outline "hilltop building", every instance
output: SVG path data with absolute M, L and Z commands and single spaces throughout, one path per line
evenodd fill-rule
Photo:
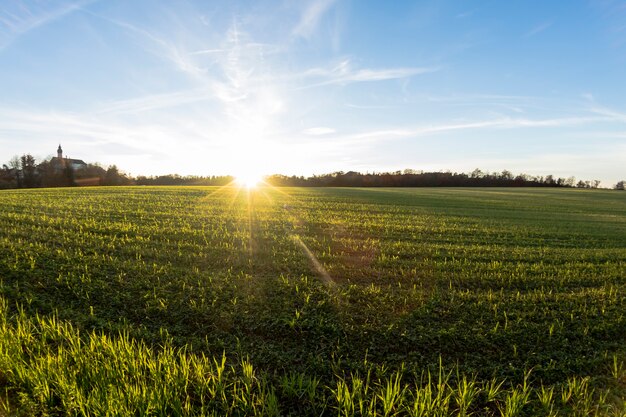
M 63 151 L 60 143 L 57 152 L 57 157 L 53 157 L 50 161 L 50 165 L 52 166 L 55 171 L 60 171 L 68 167 L 72 168 L 72 170 L 77 171 L 81 170 L 87 167 L 87 164 L 82 160 L 76 159 L 72 159 L 67 157 L 63 157 Z

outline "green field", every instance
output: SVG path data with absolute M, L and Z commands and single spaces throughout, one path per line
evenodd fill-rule
M 157 187 L 101 188 L 2 191 L 0 195 L 0 295 L 3 300 L 0 329 L 0 413 L 30 415 L 460 415 L 527 416 L 534 415 L 626 415 L 626 192 L 565 189 L 446 189 L 260 188 L 249 192 L 232 187 Z

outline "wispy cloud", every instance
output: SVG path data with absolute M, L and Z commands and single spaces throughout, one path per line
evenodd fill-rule
M 223 49 L 202 49 L 204 50 L 199 50 L 191 52 L 190 55 L 202 55 L 217 54 L 227 52 L 227 50 Z
M 187 32 L 185 28 L 176 28 L 177 32 L 169 33 L 167 28 L 160 31 L 141 27 L 136 24 L 101 16 L 97 16 L 125 30 L 140 45 L 144 45 L 145 51 L 170 63 L 176 71 L 188 77 L 194 87 L 187 90 L 156 94 L 103 103 L 99 111 L 103 113 L 118 112 L 137 113 L 203 102 L 221 103 L 221 108 L 215 109 L 229 118 L 243 124 L 268 126 L 268 120 L 283 109 L 290 92 L 315 87 L 411 78 L 415 75 L 438 71 L 438 68 L 423 67 L 359 68 L 354 66 L 350 59 L 345 59 L 334 65 L 324 66 L 293 72 L 277 66 L 271 54 L 289 55 L 292 45 L 288 43 L 283 45 L 260 42 L 248 34 L 240 21 L 246 18 L 233 18 L 232 23 L 224 33 L 212 33 L 209 40 L 191 30 Z M 315 21 L 314 16 L 330 8 L 333 2 L 314 2 L 309 7 L 306 21 Z M 179 42 L 181 38 L 186 39 L 184 43 Z
M 598 1 L 590 2 L 590 5 L 601 15 L 604 25 L 604 31 L 611 47 L 618 49 L 622 49 L 626 44 L 626 4 L 621 0 L 605 0 L 603 1 Z
M 464 19 L 470 17 L 475 13 L 476 9 L 471 9 L 473 10 L 468 10 L 457 14 L 455 17 L 458 19 Z
M 313 0 L 303 12 L 299 21 L 293 30 L 292 35 L 309 39 L 317 28 L 319 22 L 323 16 L 333 5 L 338 0 Z
M 589 116 L 543 119 L 513 118 L 505 117 L 478 121 L 456 122 L 416 126 L 401 128 L 374 130 L 349 134 L 334 138 L 335 144 L 350 145 L 381 142 L 408 138 L 429 136 L 435 134 L 457 131 L 462 131 L 492 129 L 514 129 L 537 128 L 552 128 L 585 125 L 595 123 L 619 120 L 616 116 Z
M 406 67 L 394 68 L 372 69 L 367 68 L 361 69 L 354 69 L 350 60 L 347 59 L 332 67 L 323 67 L 313 68 L 303 72 L 300 76 L 305 79 L 313 79 L 312 83 L 301 88 L 307 88 L 333 84 L 346 84 L 358 82 L 366 82 L 379 81 L 408 78 L 416 75 L 435 72 L 439 70 L 438 68 L 424 67 Z
M 499 109 L 504 109 L 518 114 L 522 113 L 535 114 L 557 114 L 565 112 L 572 114 L 577 114 L 583 112 L 589 112 L 588 98 L 583 96 L 583 100 L 577 98 L 546 96 L 510 95 L 484 93 L 478 94 L 466 94 L 459 93 L 455 94 L 440 95 L 426 94 L 417 96 L 420 100 L 447 107 L 449 110 L 452 106 L 457 107 L 468 107 L 474 109 L 484 109 L 487 111 L 495 111 Z
M 151 136 L 151 141 L 155 133 L 162 129 L 147 125 L 122 124 L 111 119 L 105 119 L 67 112 L 31 110 L 17 110 L 1 107 L 0 132 L 9 132 L 13 135 L 44 135 L 50 138 L 57 138 L 69 141 L 83 142 L 87 139 L 91 144 L 122 144 L 141 149 L 147 146 L 145 138 Z M 164 149 L 158 145 L 152 149 Z M 158 136 L 154 140 L 159 141 Z
M 162 109 L 168 109 L 176 107 L 206 101 L 214 100 L 211 90 L 203 89 L 193 89 L 193 90 L 173 92 L 174 93 L 157 94 L 123 100 L 105 102 L 100 105 L 96 112 L 102 114 L 112 113 L 125 114 L 133 114 Z
M 593 103 L 595 104 L 591 107 L 590 111 L 596 114 L 601 115 L 613 120 L 622 122 L 626 122 L 626 113 L 615 110 L 600 105 Z
M 190 50 L 187 44 L 183 44 L 172 40 L 175 36 L 169 36 L 142 28 L 124 21 L 97 16 L 124 29 L 145 43 L 145 50 L 153 55 L 170 63 L 175 70 L 187 76 L 197 87 L 196 92 L 188 92 L 169 94 L 159 97 L 151 97 L 150 101 L 155 98 L 167 105 L 169 99 L 173 99 L 174 103 L 187 100 L 191 102 L 196 101 L 208 96 L 225 103 L 231 103 L 245 99 L 249 96 L 250 91 L 248 82 L 255 73 L 255 65 L 248 65 L 252 62 L 260 62 L 259 57 L 264 53 L 267 45 L 248 41 L 245 33 L 240 30 L 236 20 L 222 37 L 217 48 L 206 48 Z M 187 33 L 188 37 L 199 43 L 202 42 L 192 33 Z M 207 62 L 206 56 L 210 58 Z
M 349 103 L 345 103 L 345 106 L 350 108 L 368 110 L 373 110 L 388 109 L 393 107 L 395 106 L 383 105 L 368 105 L 370 104 L 365 105 L 359 104 Z
M 552 26 L 554 22 L 550 21 L 548 22 L 544 22 L 535 26 L 525 33 L 522 37 L 525 38 L 529 38 L 534 36 L 546 30 Z
M 150 48 L 146 48 L 147 51 L 152 53 L 158 57 L 163 58 L 173 63 L 176 68 L 182 72 L 198 78 L 202 76 L 205 71 L 194 63 L 189 57 L 189 55 L 185 50 L 166 38 L 158 35 L 148 30 L 124 21 L 109 18 L 98 15 L 96 16 L 124 29 L 129 32 L 140 37 L 148 41 L 152 44 Z
M 43 2 L 39 2 L 34 5 L 20 0 L 16 0 L 7 4 L 0 12 L 0 50 L 5 48 L 21 36 L 38 27 L 45 25 L 77 10 L 97 0 L 86 0 L 50 3 Z
M 332 128 L 324 127 L 312 127 L 314 128 L 305 129 L 303 133 L 307 135 L 311 135 L 315 136 L 326 135 L 331 134 L 336 132 L 336 130 Z

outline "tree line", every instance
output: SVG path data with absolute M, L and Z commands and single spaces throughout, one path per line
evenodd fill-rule
M 597 180 L 577 180 L 573 177 L 564 178 L 551 175 L 535 176 L 524 174 L 515 175 L 507 170 L 500 172 L 489 172 L 476 169 L 470 173 L 444 172 L 427 172 L 407 169 L 402 171 L 375 173 L 361 173 L 352 171 L 346 172 L 340 171 L 322 175 L 314 175 L 309 177 L 295 176 L 273 175 L 266 178 L 267 183 L 277 186 L 315 186 L 322 187 L 329 186 L 352 187 L 554 187 L 599 188 L 601 182 Z M 624 189 L 624 181 L 622 181 L 613 188 Z
M 98 164 L 87 164 L 79 169 L 74 169 L 70 163 L 61 166 L 52 163 L 51 157 L 38 163 L 31 154 L 25 154 L 21 156 L 15 156 L 1 167 L 0 174 L 0 189 L 21 188 L 56 187 L 111 185 L 131 185 L 134 181 L 131 177 L 119 170 L 116 165 L 109 165 L 106 169 Z
M 231 183 L 236 179 L 232 176 L 183 176 L 176 174 L 168 174 L 170 175 L 152 176 L 138 176 L 134 182 L 137 185 L 178 185 L 201 186 L 223 186 Z
M 330 187 L 558 187 L 581 188 L 599 188 L 600 180 L 577 180 L 573 177 L 535 176 L 524 174 L 514 174 L 507 170 L 500 172 L 490 172 L 477 169 L 469 173 L 445 172 L 428 172 L 406 169 L 402 171 L 372 173 L 348 172 L 339 171 L 331 173 L 306 177 L 276 174 L 265 177 L 265 183 L 275 186 Z M 46 187 L 140 185 L 180 185 L 221 186 L 230 184 L 235 178 L 231 176 L 183 176 L 176 174 L 132 177 L 122 172 L 114 165 L 104 168 L 98 164 L 87 164 L 79 169 L 75 169 L 69 164 L 60 168 L 48 159 L 38 164 L 32 155 L 25 154 L 20 157 L 14 156 L 0 171 L 0 188 L 25 188 Z M 626 190 L 626 181 L 620 181 L 612 187 L 619 190 Z

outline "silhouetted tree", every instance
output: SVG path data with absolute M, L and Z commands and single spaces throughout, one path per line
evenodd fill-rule
M 18 188 L 22 188 L 22 175 L 20 157 L 16 155 L 15 155 L 9 160 L 8 165 L 10 169 L 11 169 L 15 176 L 15 181 Z
M 113 186 L 118 185 L 120 185 L 120 174 L 118 169 L 116 165 L 110 165 L 106 171 L 103 182 L 103 185 Z
M 8 163 L 9 167 L 10 168 L 18 170 L 22 168 L 21 167 L 20 157 L 16 155 L 14 155 L 9 161 Z
M 105 173 L 102 181 L 102 185 L 116 186 L 121 185 L 128 185 L 132 183 L 132 180 L 125 174 L 119 171 L 116 165 L 112 165 L 108 167 Z
M 484 172 L 477 168 L 475 170 L 470 173 L 470 178 L 476 179 L 481 178 L 484 176 Z
M 36 162 L 34 157 L 29 154 L 25 154 L 20 157 L 20 162 L 23 180 L 23 186 L 27 188 L 31 188 L 37 186 L 37 181 Z
M 78 171 L 74 171 L 74 184 L 81 186 L 95 186 L 102 185 L 104 181 L 107 171 L 102 167 L 98 164 L 88 164 L 82 168 Z
M 16 180 L 15 170 L 11 168 L 6 164 L 3 164 L 2 169 L 0 172 L 0 189 L 15 188 L 17 183 Z

